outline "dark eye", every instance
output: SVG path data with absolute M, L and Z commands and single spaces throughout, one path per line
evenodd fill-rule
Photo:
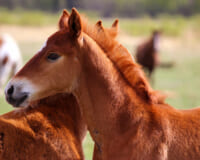
M 47 57 L 47 58 L 50 62 L 54 62 L 55 61 L 59 58 L 61 58 L 59 57 L 61 56 L 56 53 L 50 53 Z

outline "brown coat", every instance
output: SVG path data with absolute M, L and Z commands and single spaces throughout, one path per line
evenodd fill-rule
M 86 126 L 82 119 L 80 111 L 77 103 L 75 99 L 72 95 L 60 94 L 61 95 L 54 96 L 41 101 L 34 105 L 34 108 L 30 107 L 23 109 L 15 110 L 1 116 L 0 119 L 0 159 L 3 160 L 83 160 L 82 141 L 85 135 L 86 131 Z

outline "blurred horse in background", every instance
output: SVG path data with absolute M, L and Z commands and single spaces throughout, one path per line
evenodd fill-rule
M 155 30 L 152 33 L 151 37 L 146 41 L 138 45 L 136 52 L 136 58 L 138 63 L 147 71 L 147 75 L 152 82 L 153 82 L 153 78 L 152 75 L 156 67 L 169 68 L 173 66 L 175 64 L 172 62 L 161 62 L 159 56 L 160 45 L 160 41 L 161 31 Z
M 14 39 L 9 35 L 7 34 L 3 34 L 1 35 L 0 36 L 0 93 L 2 92 L 2 88 L 4 84 L 5 84 L 9 77 L 12 77 L 20 68 L 22 64 L 22 59 L 20 51 L 18 46 Z
M 150 79 L 155 68 L 160 62 L 158 54 L 159 50 L 159 40 L 161 32 L 157 30 L 154 30 L 150 38 L 146 41 L 139 45 L 138 46 L 136 52 L 136 58 L 138 63 L 143 66 L 143 68 L 147 70 L 147 74 Z
M 76 101 L 75 97 L 69 94 L 59 94 L 54 96 L 34 102 L 35 103 L 28 106 L 30 107 L 15 110 L 1 116 L 0 117 L 0 160 L 20 160 L 24 159 L 29 160 L 83 160 L 82 142 L 86 134 L 87 129 L 82 117 L 79 106 Z

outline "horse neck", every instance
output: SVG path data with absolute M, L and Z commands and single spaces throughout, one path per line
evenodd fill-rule
M 85 36 L 84 41 L 85 46 L 82 48 L 83 52 L 80 57 L 81 64 L 83 69 L 80 78 L 80 85 L 74 93 L 76 95 L 77 99 L 83 110 L 83 113 L 87 123 L 88 127 L 93 138 L 97 136 L 95 134 L 100 132 L 105 135 L 113 134 L 113 130 L 120 132 L 119 126 L 122 126 L 121 121 L 125 122 L 127 120 L 131 117 L 132 111 L 137 108 L 141 110 L 144 108 L 141 106 L 137 106 L 137 100 L 135 92 L 133 90 L 121 76 L 110 60 L 108 58 L 96 44 L 89 37 Z

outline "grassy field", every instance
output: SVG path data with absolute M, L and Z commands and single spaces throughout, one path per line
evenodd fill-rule
M 184 33 L 184 32 L 189 30 L 196 34 L 200 37 L 199 27 L 200 23 L 200 16 L 199 14 L 189 17 L 184 17 L 181 15 L 175 15 L 171 16 L 166 14 L 163 14 L 156 17 L 150 17 L 147 15 L 141 16 L 143 17 L 131 19 L 132 18 L 126 18 L 120 19 L 121 28 L 129 34 L 138 36 L 142 35 L 146 35 L 150 33 L 153 29 L 159 29 L 163 31 L 166 35 L 175 36 L 179 36 Z M 62 12 L 62 11 L 56 13 L 37 11 L 31 11 L 19 9 L 15 9 L 12 13 L 11 11 L 0 7 L 0 24 L 16 25 L 27 26 L 44 26 L 48 25 L 57 24 L 58 19 Z M 98 16 L 98 13 L 87 11 L 79 11 L 82 13 L 90 17 L 90 20 L 95 21 L 99 19 L 103 19 L 104 18 Z M 110 19 L 104 19 L 103 21 L 105 25 L 110 23 Z
M 164 92 L 168 93 L 169 97 L 167 101 L 169 104 L 177 108 L 184 109 L 188 109 L 200 105 L 200 52 L 200 48 L 199 44 L 200 40 L 194 33 L 195 30 L 199 33 L 198 29 L 194 30 L 186 30 L 182 33 L 179 33 L 175 36 L 170 36 L 170 34 L 164 34 L 161 41 L 161 50 L 160 55 L 162 61 L 173 61 L 175 64 L 173 68 L 167 69 L 158 68 L 155 73 L 154 77 L 155 81 L 153 88 L 164 91 Z M 55 31 L 56 27 L 55 25 L 49 25 L 47 26 L 43 25 L 39 27 L 33 26 L 32 25 L 28 26 L 8 25 L 7 23 L 0 26 L 0 32 L 9 32 L 15 37 L 18 42 L 22 52 L 25 64 L 33 55 L 35 53 L 40 49 L 45 40 L 51 33 Z M 142 40 L 146 38 L 147 33 L 139 35 L 139 33 L 132 33 L 128 32 L 132 30 L 134 31 L 134 21 L 132 21 L 129 26 L 127 21 L 125 24 L 126 20 L 122 20 L 122 30 L 118 39 L 128 48 L 130 52 L 134 54 L 134 49 Z M 88 133 L 86 140 L 84 142 L 84 148 L 86 159 L 89 160 L 92 158 L 92 150 L 93 143 Z M 0 98 L 0 114 L 10 111 L 12 107 L 6 103 L 2 95 Z M 107 26 L 111 24 L 111 20 L 105 20 Z M 139 18 L 135 23 L 137 22 L 136 26 L 141 25 Z M 127 27 L 133 27 L 127 30 L 125 28 Z M 184 24 L 183 28 L 184 27 L 189 26 Z M 154 25 L 158 25 L 156 22 Z

